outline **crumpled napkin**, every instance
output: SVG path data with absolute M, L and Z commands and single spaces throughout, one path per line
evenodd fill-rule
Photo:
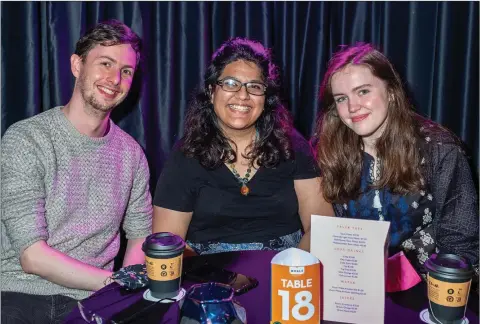
M 386 292 L 394 292 L 408 290 L 422 281 L 421 278 L 416 271 L 402 251 L 388 258 L 387 263 L 387 271 Z
M 149 280 L 147 276 L 146 264 L 137 264 L 133 265 L 130 265 L 120 269 L 113 274 L 110 278 L 123 287 L 128 290 L 132 290 L 140 288 L 147 287 L 149 283 Z

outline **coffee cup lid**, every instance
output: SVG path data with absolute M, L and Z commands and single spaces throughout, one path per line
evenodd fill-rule
M 157 232 L 159 233 L 154 233 L 148 236 L 145 240 L 144 245 L 143 243 L 144 250 L 147 249 L 160 252 L 165 251 L 169 251 L 173 250 L 182 249 L 185 247 L 185 243 L 183 239 L 179 236 L 169 232 Z
M 425 263 L 425 267 L 430 271 L 459 276 L 464 277 L 468 277 L 472 276 L 473 272 L 471 265 L 468 260 L 460 256 L 453 254 L 433 254 Z

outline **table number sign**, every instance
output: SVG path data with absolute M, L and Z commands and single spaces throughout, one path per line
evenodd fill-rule
M 287 323 L 291 324 L 300 323 L 320 323 L 320 264 L 318 259 L 311 254 L 302 250 L 295 248 L 289 248 L 279 253 L 272 259 L 271 264 L 271 324 L 278 324 Z
M 311 222 L 311 253 L 319 259 L 322 265 L 323 287 L 323 316 L 322 320 L 351 323 L 367 323 L 371 324 L 384 323 L 385 295 L 385 286 L 388 236 L 390 223 L 385 221 L 378 221 L 346 218 L 330 217 L 312 215 Z

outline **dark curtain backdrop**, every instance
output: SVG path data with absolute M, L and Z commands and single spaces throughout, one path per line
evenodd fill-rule
M 86 29 L 100 21 L 111 18 L 122 20 L 143 38 L 145 53 L 142 71 L 128 100 L 114 111 L 113 119 L 143 146 L 150 164 L 153 186 L 175 141 L 181 137 L 189 95 L 201 81 L 208 62 L 214 50 L 230 37 L 241 36 L 253 38 L 272 48 L 276 59 L 283 71 L 286 101 L 299 131 L 308 138 L 312 135 L 317 114 L 321 106 L 318 97 L 318 89 L 329 58 L 339 45 L 364 41 L 376 43 L 393 62 L 403 78 L 418 112 L 451 129 L 464 141 L 471 157 L 472 170 L 478 173 L 479 65 L 479 2 L 158 2 L 1 2 L 1 126 L 2 135 L 10 124 L 69 101 L 74 82 L 69 61 L 76 42 Z

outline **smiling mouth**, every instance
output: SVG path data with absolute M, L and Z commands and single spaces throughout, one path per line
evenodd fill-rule
M 111 99 L 115 98 L 116 96 L 119 92 L 115 90 L 110 89 L 103 86 L 97 86 L 97 87 L 102 94 L 108 98 Z
M 230 109 L 235 111 L 242 112 L 248 112 L 252 109 L 251 108 L 250 106 L 237 105 L 229 104 L 231 105 L 227 105 Z
M 365 115 L 361 115 L 353 117 L 351 119 L 353 123 L 359 122 L 367 118 L 369 114 L 363 114 Z

